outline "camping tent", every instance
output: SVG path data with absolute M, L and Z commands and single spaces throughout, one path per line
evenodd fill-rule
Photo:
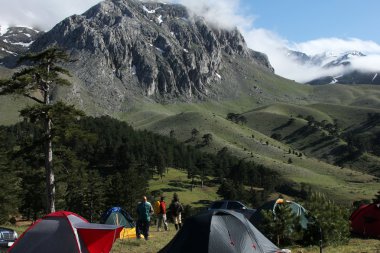
M 120 239 L 135 238 L 136 236 L 135 222 L 134 221 L 130 214 L 120 207 L 111 207 L 113 208 L 109 208 L 106 212 L 104 212 L 100 219 L 100 223 L 102 224 L 106 224 L 122 226 L 124 227 L 120 234 Z
M 259 253 L 280 252 L 280 250 L 254 227 L 241 213 L 229 210 L 215 210 L 199 214 L 191 217 L 186 220 L 183 226 L 169 244 L 164 247 L 159 253 L 175 253 L 179 252 L 184 253 L 233 253 L 238 252 L 243 253 L 250 252 Z
M 300 224 L 302 228 L 306 229 L 309 222 L 306 209 L 299 204 L 295 202 L 286 200 L 279 198 L 279 199 L 267 202 L 257 209 L 257 211 L 251 216 L 250 221 L 256 226 L 260 224 L 263 220 L 262 211 L 272 211 L 275 215 L 275 210 L 278 204 L 279 205 L 288 205 L 290 206 L 292 211 L 296 216 L 300 217 Z
M 37 221 L 25 231 L 9 250 L 10 253 L 48 253 L 52 252 L 57 253 L 109 253 L 114 242 L 118 237 L 122 227 L 111 225 L 94 224 L 90 223 L 85 219 L 77 214 L 65 211 L 59 211 L 45 216 Z
M 372 203 L 374 204 L 363 205 L 353 212 L 350 218 L 352 231 L 355 233 L 365 236 L 374 237 L 380 238 L 380 203 Z

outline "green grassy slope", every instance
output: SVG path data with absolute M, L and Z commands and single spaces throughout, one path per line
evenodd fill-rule
M 174 193 L 177 193 L 183 205 L 190 205 L 197 208 L 206 208 L 208 204 L 220 198 L 218 196 L 216 193 L 218 186 L 205 186 L 201 188 L 199 183 L 196 184 L 191 191 L 191 181 L 187 177 L 187 173 L 183 171 L 170 168 L 167 173 L 165 173 L 163 178 L 156 176 L 149 181 L 149 190 L 150 192 L 159 190 L 162 191 L 163 196 L 166 196 L 166 202 L 169 204 Z
M 208 152 L 216 152 L 225 146 L 235 155 L 245 159 L 249 159 L 267 166 L 278 171 L 287 178 L 299 183 L 306 183 L 311 185 L 316 189 L 326 192 L 334 196 L 340 201 L 350 201 L 360 198 L 368 198 L 372 196 L 376 193 L 378 184 L 375 177 L 351 170 L 347 168 L 342 168 L 334 166 L 305 155 L 298 157 L 297 155 L 288 153 L 289 149 L 293 149 L 293 147 L 274 140 L 268 136 L 271 131 L 264 131 L 265 124 L 268 124 L 270 129 L 287 121 L 286 116 L 282 122 L 269 114 L 268 119 L 274 119 L 273 123 L 268 122 L 262 115 L 259 115 L 264 128 L 258 128 L 258 131 L 251 128 L 249 119 L 247 126 L 239 125 L 229 121 L 220 115 L 209 112 L 209 108 L 202 110 L 201 106 L 197 105 L 196 111 L 191 111 L 175 114 L 170 114 L 170 108 L 165 109 L 166 114 L 161 113 L 154 121 L 134 126 L 150 130 L 165 135 L 169 135 L 170 131 L 174 130 L 176 138 L 189 144 L 197 146 L 201 149 Z M 207 133 L 213 134 L 213 143 L 209 146 L 203 146 L 201 137 Z M 201 132 L 194 142 L 190 140 L 192 128 L 196 128 Z M 303 120 L 296 120 L 295 126 L 305 124 Z M 287 164 L 290 157 L 294 163 Z M 365 188 L 360 185 L 365 183 Z M 135 113 L 134 119 L 137 118 Z
M 378 158 L 368 154 L 353 164 L 347 164 L 342 168 L 327 164 L 335 159 L 330 153 L 340 145 L 345 144 L 341 139 L 325 139 L 326 132 L 321 129 L 311 132 L 301 130 L 308 124 L 306 120 L 297 117 L 311 115 L 318 121 L 326 120 L 330 124 L 337 118 L 339 127 L 343 129 L 356 129 L 365 120 L 367 113 L 378 113 L 380 106 L 380 86 L 352 86 L 334 85 L 316 86 L 302 85 L 275 75 L 244 59 L 235 58 L 225 62 L 218 72 L 221 76 L 221 82 L 210 84 L 210 97 L 207 101 L 177 102 L 165 104 L 155 103 L 152 98 L 138 98 L 123 105 L 124 112 L 115 110 L 112 116 L 126 121 L 136 128 L 145 129 L 166 135 L 173 129 L 177 139 L 199 147 L 206 152 L 216 152 L 226 146 L 233 154 L 244 159 L 250 159 L 280 172 L 287 178 L 299 183 L 303 182 L 335 196 L 340 202 L 361 198 L 372 198 L 378 189 L 378 181 L 372 176 L 351 170 L 349 166 L 357 167 L 362 166 L 369 172 L 378 170 Z M 91 115 L 99 115 L 103 112 L 95 106 L 91 106 L 95 98 L 91 98 L 78 86 L 74 92 L 66 91 L 69 95 L 67 100 L 77 105 Z M 21 108 L 24 101 L 0 98 L 1 112 L 0 124 L 9 124 L 17 119 L 17 105 Z M 248 121 L 244 126 L 226 120 L 226 116 L 229 112 L 244 114 Z M 213 134 L 213 143 L 209 146 L 202 145 L 202 136 L 208 133 Z M 194 142 L 190 140 L 191 131 L 195 127 L 200 133 Z M 275 132 L 283 137 L 278 141 L 270 138 Z M 302 153 L 302 157 L 288 153 L 289 149 Z M 291 125 L 287 125 L 289 118 L 295 118 Z M 379 129 L 375 127 L 370 130 L 375 132 Z M 72 82 L 79 82 L 74 76 Z M 75 98 L 74 93 L 82 95 Z M 289 158 L 293 161 L 290 165 Z
M 169 105 L 143 104 L 133 111 L 122 116 L 123 119 L 129 122 L 135 127 L 150 130 L 167 136 L 172 129 L 180 141 L 188 141 L 191 136 L 191 129 L 196 128 L 201 132 L 197 140 L 188 143 L 192 145 L 198 145 L 202 142 L 201 135 L 211 133 L 214 138 L 212 145 L 200 148 L 206 151 L 215 152 L 223 147 L 228 147 L 233 154 L 245 159 L 250 159 L 281 172 L 287 178 L 299 183 L 307 183 L 319 190 L 327 192 L 341 202 L 364 198 L 371 198 L 377 190 L 379 183 L 375 177 L 352 170 L 347 167 L 337 167 L 325 162 L 332 162 L 334 157 L 329 156 L 324 157 L 340 145 L 345 144 L 343 140 L 322 138 L 326 133 L 322 130 L 310 133 L 300 133 L 299 129 L 307 125 L 307 121 L 296 117 L 311 115 L 318 121 L 325 120 L 329 123 L 333 123 L 334 119 L 338 119 L 339 127 L 346 128 L 358 126 L 366 117 L 367 113 L 378 112 L 377 102 L 380 97 L 380 87 L 372 86 L 352 86 L 332 85 L 313 87 L 305 85 L 301 85 L 266 72 L 257 67 L 237 61 L 230 64 L 221 71 L 222 80 L 226 85 L 230 82 L 231 90 L 241 91 L 239 100 L 234 98 L 235 94 L 231 93 L 231 99 L 224 98 L 207 102 L 167 104 Z M 230 112 L 241 113 L 248 119 L 247 126 L 241 126 L 226 120 L 226 116 Z M 370 157 L 359 165 L 372 166 L 372 170 L 376 170 L 376 158 Z M 274 133 L 279 133 L 284 137 L 288 138 L 279 142 L 269 137 Z M 288 154 L 289 149 L 304 153 L 301 158 L 292 154 Z M 290 126 L 285 125 L 292 116 L 295 120 Z M 294 163 L 286 163 L 290 157 Z

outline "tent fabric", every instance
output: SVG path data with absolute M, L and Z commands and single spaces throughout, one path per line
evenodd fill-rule
M 116 237 L 123 227 L 87 223 L 89 222 L 77 214 L 65 211 L 59 211 L 45 216 L 36 222 L 23 233 L 20 237 L 7 252 L 14 253 L 48 253 L 52 252 L 57 253 L 105 253 L 109 252 Z M 96 239 L 95 242 L 102 241 L 106 246 L 101 247 L 95 243 L 97 247 L 93 247 L 94 243 L 90 244 L 88 239 L 85 234 L 82 233 L 82 226 L 91 231 L 91 235 Z M 114 234 L 113 238 L 103 236 L 106 232 Z
M 163 248 L 159 253 L 172 253 L 176 252 L 187 253 L 193 252 L 202 253 L 243 253 L 247 252 L 262 253 L 280 252 L 280 249 L 271 242 L 263 235 L 240 213 L 229 210 L 215 210 L 199 214 L 189 218 L 185 221 L 184 225 L 168 245 Z
M 135 227 L 135 223 L 133 219 L 130 214 L 120 207 L 112 207 L 102 214 L 100 221 L 100 223 L 105 224 L 107 224 L 120 225 L 126 228 L 131 228 Z
M 306 230 L 309 222 L 307 210 L 302 206 L 299 204 L 295 202 L 286 200 L 280 198 L 278 199 L 267 202 L 257 209 L 257 211 L 252 215 L 250 219 L 251 223 L 257 226 L 258 225 L 263 221 L 262 211 L 271 211 L 274 213 L 277 206 L 278 205 L 284 204 L 289 205 L 292 211 L 296 216 L 300 217 L 300 225 Z
M 90 227 L 86 228 L 77 228 L 79 236 L 83 239 L 83 241 L 87 248 L 88 252 L 93 253 L 103 253 L 110 252 L 112 248 L 114 241 L 118 238 L 121 231 L 123 227 L 119 227 L 113 226 L 117 228 L 105 228 L 95 229 Z M 100 224 L 95 224 L 98 225 Z
M 363 205 L 355 211 L 352 214 L 350 218 L 352 232 L 364 236 L 380 238 L 380 203 L 372 203 L 374 204 Z
M 101 224 L 106 224 L 119 225 L 124 227 L 121 233 L 119 238 L 121 239 L 136 238 L 136 234 L 135 223 L 133 219 L 128 212 L 123 209 L 120 207 L 112 207 L 102 214 L 100 221 Z

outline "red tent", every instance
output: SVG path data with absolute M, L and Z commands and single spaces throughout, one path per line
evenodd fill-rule
M 352 231 L 355 233 L 365 236 L 374 237 L 380 238 L 380 203 L 374 204 L 363 205 L 355 211 L 352 214 L 350 218 Z
M 74 213 L 63 211 L 59 211 L 45 216 L 36 222 L 24 232 L 9 250 L 10 253 L 52 253 L 109 253 L 116 238 L 118 238 L 123 227 L 119 226 L 98 224 L 89 223 L 86 219 Z

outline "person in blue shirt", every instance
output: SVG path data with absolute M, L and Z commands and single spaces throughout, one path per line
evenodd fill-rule
M 138 205 L 136 210 L 137 212 L 138 217 L 136 227 L 136 235 L 137 239 L 141 239 L 141 234 L 144 236 L 145 240 L 148 240 L 149 234 L 150 217 L 154 212 L 151 204 L 147 200 L 146 196 L 143 196 L 143 200 Z

